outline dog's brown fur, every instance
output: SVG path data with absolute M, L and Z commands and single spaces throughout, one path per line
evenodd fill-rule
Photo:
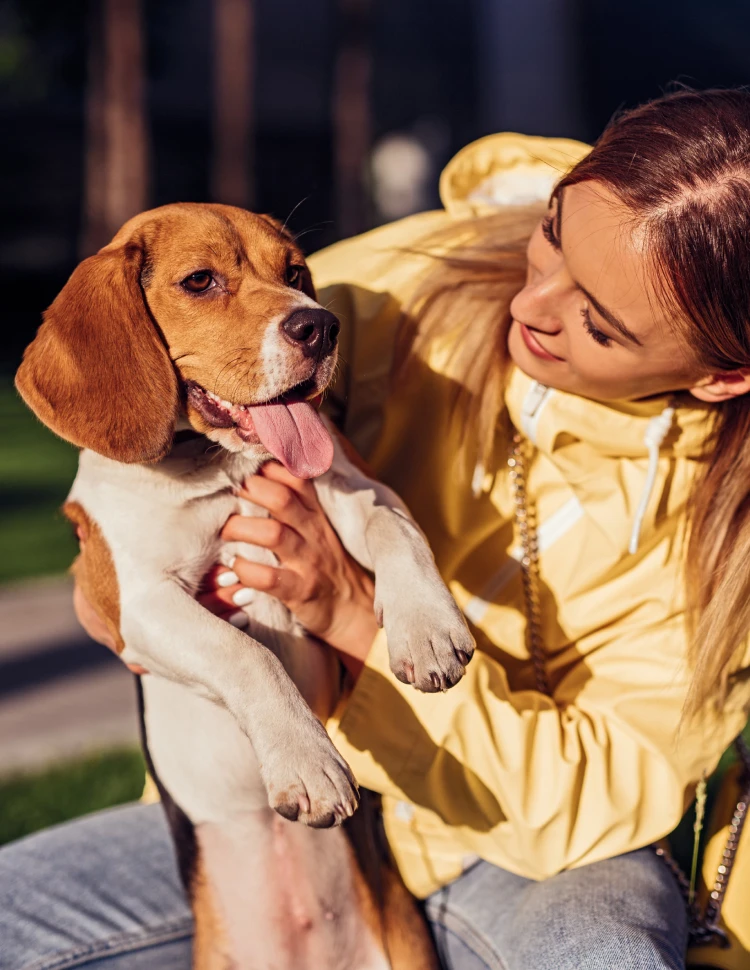
M 68 501 L 63 505 L 63 512 L 76 527 L 79 540 L 82 548 L 72 567 L 76 582 L 85 597 L 105 624 L 114 643 L 116 652 L 120 654 L 125 647 L 120 630 L 120 612 L 119 589 L 112 555 L 97 523 L 89 517 L 79 502 Z
M 300 267 L 296 287 L 314 298 L 312 283 L 301 251 L 277 221 L 229 206 L 183 204 L 154 209 L 126 222 L 110 244 L 80 264 L 48 310 L 34 342 L 27 349 L 15 380 L 20 393 L 39 418 L 64 439 L 123 463 L 160 461 L 170 450 L 180 399 L 174 361 L 183 380 L 194 380 L 223 398 L 234 399 L 240 382 L 246 394 L 252 376 L 242 359 L 256 360 L 267 320 L 288 313 L 294 303 L 285 273 L 290 266 Z M 217 272 L 222 284 L 200 296 L 187 295 L 179 283 L 209 265 Z M 187 415 L 198 432 L 210 430 L 200 415 L 190 407 Z M 115 363 L 105 369 L 95 366 L 101 358 Z M 102 373 L 109 375 L 107 382 L 95 380 Z
M 193 970 L 233 970 L 233 962 L 229 953 L 229 948 L 225 930 L 220 919 L 208 877 L 204 869 L 199 853 L 189 889 L 194 920 L 193 957 Z

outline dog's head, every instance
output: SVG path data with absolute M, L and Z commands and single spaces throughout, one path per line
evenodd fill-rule
M 282 227 L 271 218 L 224 205 L 176 204 L 143 213 L 126 223 L 110 244 L 80 264 L 47 312 L 37 335 L 26 351 L 15 381 L 21 396 L 42 421 L 66 440 L 122 462 L 152 462 L 168 454 L 181 411 L 195 429 L 231 451 L 254 449 L 259 455 L 270 453 L 300 477 L 314 477 L 327 469 L 332 459 L 332 443 L 315 409 L 336 368 L 338 324 L 336 317 L 318 304 L 303 254 Z

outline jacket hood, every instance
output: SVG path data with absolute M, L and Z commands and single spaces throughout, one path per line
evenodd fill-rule
M 448 164 L 441 175 L 440 184 L 441 201 L 450 216 L 459 218 L 486 214 L 494 208 L 503 205 L 524 205 L 541 201 L 547 201 L 556 182 L 590 151 L 590 145 L 570 139 L 534 137 L 511 133 L 501 133 L 482 138 L 465 147 Z
M 588 447 L 603 457 L 635 459 L 648 456 L 651 434 L 657 420 L 667 412 L 664 433 L 659 444 L 662 454 L 688 458 L 699 458 L 703 451 L 711 424 L 712 408 L 686 393 L 660 396 L 634 401 L 598 401 L 564 392 L 538 383 L 514 367 L 506 393 L 506 401 L 513 424 L 541 451 L 551 457 L 575 441 L 585 442 Z
M 632 555 L 638 551 L 641 535 L 654 492 L 668 486 L 666 480 L 659 486 L 659 467 L 661 459 L 699 459 L 711 429 L 712 409 L 686 394 L 656 397 L 641 401 L 600 402 L 559 391 L 536 382 L 515 367 L 506 392 L 506 402 L 512 422 L 557 469 L 572 488 L 585 492 L 601 490 L 601 483 L 618 476 L 613 465 L 644 458 L 647 460 L 643 482 L 633 490 L 633 501 L 628 510 L 629 531 L 628 550 Z M 477 483 L 484 477 L 481 473 L 474 479 Z M 626 474 L 622 465 L 619 476 Z

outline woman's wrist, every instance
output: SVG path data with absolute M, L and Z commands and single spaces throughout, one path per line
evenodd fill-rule
M 374 588 L 370 577 L 364 574 L 355 594 L 345 608 L 338 611 L 338 621 L 335 628 L 326 633 L 325 642 L 335 651 L 342 663 L 353 678 L 357 679 L 363 668 L 379 628 L 375 615 L 373 602 Z
M 356 680 L 364 667 L 371 648 L 379 629 L 373 611 L 356 617 L 344 632 L 333 641 L 327 641 L 351 676 Z

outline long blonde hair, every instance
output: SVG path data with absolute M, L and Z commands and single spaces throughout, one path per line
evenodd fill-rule
M 678 330 L 696 363 L 712 373 L 750 367 L 750 93 L 744 91 L 680 92 L 639 107 L 615 120 L 591 152 L 560 183 L 557 189 L 591 179 L 607 184 L 645 225 L 654 277 L 664 301 L 678 317 Z M 455 419 L 479 430 L 479 462 L 487 461 L 500 423 L 504 422 L 503 394 L 508 365 L 507 342 L 510 300 L 525 285 L 527 240 L 543 210 L 521 206 L 457 224 L 428 240 L 421 250 L 436 253 L 436 265 L 405 310 L 394 365 L 396 375 L 408 379 L 410 366 L 430 342 L 460 325 L 464 336 L 456 344 L 453 372 L 461 377 L 454 404 Z M 731 685 L 731 661 L 750 630 L 750 400 L 746 395 L 714 405 L 713 425 L 687 505 L 687 541 L 683 551 L 692 682 L 683 714 L 689 719 L 707 703 L 722 704 Z

